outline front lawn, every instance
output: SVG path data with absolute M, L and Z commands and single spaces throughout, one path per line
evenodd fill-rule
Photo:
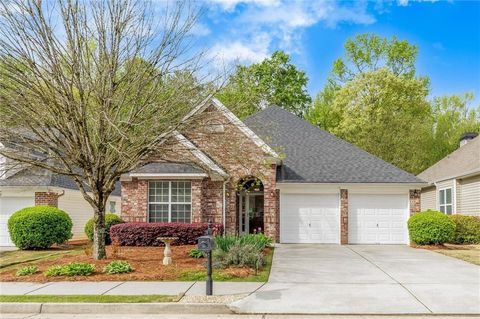
M 123 295 L 119 296 L 109 295 L 67 295 L 63 296 L 47 295 L 0 295 L 0 302 L 24 302 L 53 303 L 86 303 L 90 302 L 99 303 L 146 303 L 169 302 L 177 302 L 181 296 L 150 295 L 131 295 L 127 296 Z
M 0 281 L 24 281 L 35 282 L 58 281 L 132 281 L 136 280 L 161 281 L 170 281 L 205 280 L 205 258 L 194 258 L 187 255 L 196 245 L 172 246 L 172 252 L 173 264 L 168 266 L 162 265 L 164 247 L 131 247 L 123 246 L 114 249 L 111 245 L 107 247 L 107 253 L 108 259 L 98 261 L 94 260 L 84 252 L 84 247 L 78 245 L 65 249 L 54 249 L 34 251 L 16 251 L 2 252 L 1 257 L 4 266 L 0 267 Z M 270 271 L 273 249 L 268 247 L 265 251 L 266 257 L 266 264 L 256 275 L 254 270 L 250 268 L 231 267 L 215 270 L 214 279 L 218 281 L 266 281 Z M 91 276 L 53 276 L 45 277 L 44 272 L 52 266 L 73 263 L 86 263 L 95 265 L 95 270 Z M 102 273 L 103 267 L 114 260 L 125 260 L 133 267 L 134 271 L 129 273 L 113 274 Z M 35 265 L 38 269 L 37 273 L 25 276 L 16 276 L 17 270 L 30 265 Z M 113 258 L 114 252 L 118 255 Z
M 433 251 L 455 258 L 460 259 L 473 264 L 480 266 L 480 245 L 457 245 L 447 244 L 443 246 L 433 249 Z
M 70 246 L 52 248 L 43 250 L 22 250 L 4 251 L 0 251 L 0 273 L 6 270 L 21 264 L 35 264 L 36 262 L 48 260 L 55 260 L 61 257 L 73 255 L 83 254 L 83 246 L 79 245 L 68 245 Z

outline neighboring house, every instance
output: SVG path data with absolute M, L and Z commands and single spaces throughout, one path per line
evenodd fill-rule
M 75 184 L 70 178 L 41 169 L 33 167 L 14 171 L 4 172 L 0 174 L 0 246 L 14 246 L 10 239 L 7 224 L 9 217 L 15 212 L 20 209 L 37 205 L 48 205 L 57 207 L 68 213 L 72 219 L 73 223 L 73 240 L 85 239 L 84 226 L 88 219 L 93 217 L 93 209 L 85 200 Z M 106 209 L 120 214 L 120 187 L 117 187 L 110 199 Z M 0 157 L 0 163 L 5 163 L 6 159 Z
M 183 149 L 172 164 L 154 154 L 147 165 L 122 176 L 122 217 L 126 220 L 138 222 L 212 222 L 224 223 L 227 233 L 250 233 L 261 230 L 278 242 L 286 243 L 391 244 L 409 244 L 406 222 L 410 215 L 420 210 L 420 188 L 426 184 L 420 179 L 308 123 L 302 119 L 276 106 L 269 107 L 242 122 L 216 99 L 212 98 L 192 111 L 191 115 L 204 116 L 209 120 L 205 126 L 200 125 L 191 132 L 174 135 L 174 141 Z
M 421 194 L 421 210 L 431 209 L 440 211 L 446 214 L 456 214 L 480 216 L 480 138 L 477 133 L 467 133 L 462 135 L 458 149 L 418 175 L 418 177 L 428 182 L 428 186 L 423 188 Z

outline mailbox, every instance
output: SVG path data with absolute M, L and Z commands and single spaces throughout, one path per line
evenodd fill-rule
M 207 253 L 210 252 L 215 249 L 215 241 L 213 237 L 214 236 L 206 235 L 198 238 L 198 248 L 200 251 L 207 252 Z

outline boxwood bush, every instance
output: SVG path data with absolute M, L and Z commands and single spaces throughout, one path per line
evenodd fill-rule
M 408 227 L 411 241 L 419 245 L 440 244 L 452 241 L 455 231 L 455 223 L 446 215 L 440 212 L 428 210 L 428 211 L 418 213 L 410 217 L 408 221 Z
M 184 223 L 142 223 L 125 223 L 112 226 L 110 230 L 110 234 L 111 240 L 116 242 L 120 245 L 125 246 L 163 246 L 164 244 L 157 237 L 178 237 L 178 240 L 174 241 L 171 245 L 192 245 L 197 244 L 198 237 L 203 236 L 209 225 L 205 223 L 194 223 L 190 224 Z M 214 234 L 220 234 L 223 228 L 222 224 L 212 224 L 212 229 Z
M 455 233 L 453 238 L 452 243 L 459 244 L 480 244 L 480 218 L 475 216 L 451 215 L 450 218 L 455 224 Z
M 110 234 L 110 230 L 111 226 L 118 224 L 124 223 L 124 222 L 118 215 L 111 213 L 106 213 L 105 216 L 105 243 L 107 244 L 111 244 Z M 94 219 L 92 218 L 87 221 L 84 228 L 84 231 L 87 237 L 90 241 L 93 241 L 94 225 Z
M 8 221 L 8 227 L 11 239 L 16 246 L 21 249 L 43 249 L 51 247 L 54 244 L 59 244 L 63 243 L 72 237 L 72 221 L 69 215 L 65 212 L 57 208 L 48 206 L 36 206 L 22 209 L 12 214 Z

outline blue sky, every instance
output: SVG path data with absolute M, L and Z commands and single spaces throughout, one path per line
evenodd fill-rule
M 480 1 L 412 1 L 404 0 L 396 2 L 358 2 L 263 0 L 210 0 L 200 24 L 193 30 L 201 43 L 206 46 L 217 64 L 228 65 L 236 62 L 247 64 L 257 62 L 268 56 L 275 50 L 284 50 L 292 56 L 293 63 L 305 71 L 310 79 L 308 89 L 313 96 L 322 88 L 334 60 L 343 55 L 343 45 L 346 39 L 360 33 L 374 33 L 387 37 L 396 36 L 417 45 L 419 49 L 417 71 L 418 75 L 428 75 L 431 80 L 432 95 L 454 94 L 470 91 L 476 94 L 476 106 L 480 100 Z

